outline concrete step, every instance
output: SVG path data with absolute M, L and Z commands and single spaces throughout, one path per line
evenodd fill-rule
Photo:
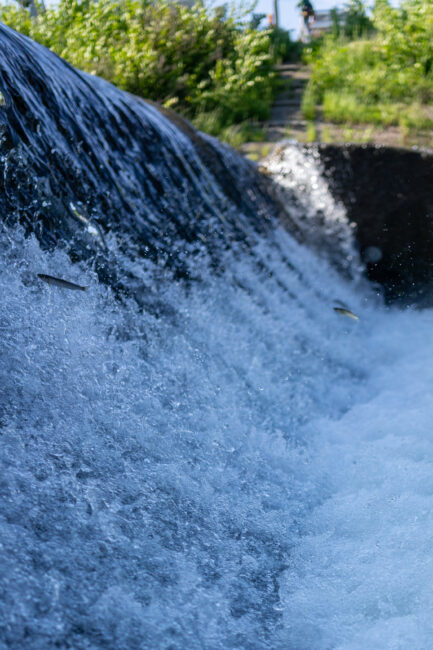
M 310 78 L 311 74 L 309 70 L 304 70 L 300 71 L 296 71 L 298 72 L 280 74 L 279 76 L 284 79 L 285 79 L 289 78 L 294 80 L 295 81 L 306 81 Z
M 302 119 L 297 119 L 295 120 L 289 120 L 291 121 L 283 120 L 276 120 L 270 121 L 263 125 L 263 129 L 268 129 L 285 127 L 290 128 L 304 128 L 306 125 L 306 121 Z
M 304 79 L 296 79 L 298 80 L 293 80 L 291 87 L 293 90 L 297 90 L 301 91 L 306 88 L 305 87 L 308 81 L 307 79 L 303 80 Z
M 275 70 L 279 71 L 277 72 L 282 72 L 287 71 L 294 72 L 308 70 L 308 67 L 302 64 L 298 63 L 282 63 L 284 64 L 279 64 L 275 65 Z
M 303 88 L 288 88 L 283 90 L 276 95 L 276 100 L 283 99 L 290 99 L 292 100 L 296 98 L 301 98 L 303 94 Z
M 292 119 L 294 118 L 302 113 L 300 103 L 295 105 L 291 105 L 273 106 L 270 113 L 270 119 Z
M 288 99 L 284 98 L 280 99 L 277 98 L 274 102 L 272 108 L 275 107 L 300 107 L 301 102 L 297 99 Z

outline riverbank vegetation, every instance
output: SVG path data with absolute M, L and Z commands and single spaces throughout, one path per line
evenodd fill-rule
M 357 9 L 358 15 L 366 17 L 362 29 L 356 28 L 349 34 L 336 30 L 309 50 L 307 57 L 313 71 L 303 99 L 303 112 L 306 119 L 314 119 L 319 109 L 325 121 L 349 124 L 398 125 L 404 130 L 419 130 L 431 128 L 433 124 L 433 5 L 430 0 L 403 0 L 398 7 L 392 7 L 387 0 L 376 0 L 371 19 L 367 19 L 364 3 L 360 0 L 353 0 L 348 4 Z
M 249 121 L 256 122 L 267 118 L 274 94 L 276 83 L 273 65 L 284 47 L 290 47 L 290 40 L 286 32 L 286 41 L 280 37 L 276 45 L 269 30 L 257 30 L 224 7 L 205 8 L 201 3 L 191 8 L 164 0 L 61 0 L 58 4 L 38 13 L 37 18 L 31 18 L 29 12 L 15 4 L 9 4 L 0 8 L 0 20 L 49 48 L 79 69 L 101 76 L 121 88 L 144 98 L 154 100 L 181 113 L 203 130 L 235 142 L 250 137 L 252 129 L 247 126 Z

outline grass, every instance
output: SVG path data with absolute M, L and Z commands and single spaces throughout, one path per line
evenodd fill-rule
M 331 122 L 342 124 L 369 124 L 385 126 L 402 126 L 410 130 L 417 130 L 430 129 L 433 125 L 433 116 L 431 107 L 416 101 L 408 105 L 401 102 L 387 103 L 366 103 L 361 101 L 354 95 L 330 91 L 325 91 L 322 108 L 324 119 Z
M 322 127 L 321 134 L 321 141 L 328 144 L 333 143 L 334 139 L 331 133 L 330 127 L 326 125 Z
M 303 117 L 308 121 L 314 120 L 316 116 L 316 108 L 317 100 L 316 93 L 312 84 L 308 84 L 302 98 L 301 109 Z
M 371 16 L 371 29 L 361 37 L 329 35 L 318 41 L 316 46 L 306 51 L 306 57 L 311 69 L 311 77 L 303 98 L 302 108 L 305 119 L 313 120 L 320 106 L 325 120 L 342 125 L 360 125 L 368 124 L 378 127 L 398 126 L 404 142 L 414 134 L 433 129 L 433 58 L 431 45 L 433 37 L 433 3 L 429 0 L 401 0 L 396 8 L 385 0 L 376 0 Z M 365 2 L 359 5 L 365 9 Z
M 246 142 L 262 142 L 265 137 L 265 131 L 247 121 L 226 127 L 222 126 L 218 112 L 199 113 L 192 121 L 194 126 L 199 130 L 215 136 L 235 148 L 239 147 Z
M 307 142 L 311 143 L 316 141 L 317 139 L 317 131 L 316 126 L 314 122 L 309 122 L 307 123 L 306 134 L 306 138 Z

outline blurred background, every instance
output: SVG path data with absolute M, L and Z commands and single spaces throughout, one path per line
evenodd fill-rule
M 433 120 L 433 3 L 429 0 L 376 1 L 346 0 L 337 5 L 331 0 L 312 0 L 308 18 L 302 15 L 303 0 L 244 0 L 233 3 L 194 3 L 190 0 L 59 0 L 46 6 L 42 0 L 11 0 L 0 6 L 0 18 L 4 23 L 54 51 L 78 69 L 103 78 L 122 89 L 158 104 L 163 111 L 171 111 L 187 119 L 199 130 L 221 139 L 255 160 L 265 158 L 277 141 L 288 139 L 304 142 L 346 142 L 431 147 Z

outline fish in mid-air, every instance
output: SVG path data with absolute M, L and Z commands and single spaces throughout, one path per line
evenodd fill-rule
M 334 311 L 339 314 L 353 319 L 355 320 L 359 320 L 359 317 L 351 311 L 349 309 L 340 307 L 333 307 Z
M 40 279 L 51 285 L 66 289 L 74 290 L 78 290 L 85 291 L 87 287 L 82 286 L 68 281 L 63 279 L 54 277 L 46 274 L 37 274 Z

